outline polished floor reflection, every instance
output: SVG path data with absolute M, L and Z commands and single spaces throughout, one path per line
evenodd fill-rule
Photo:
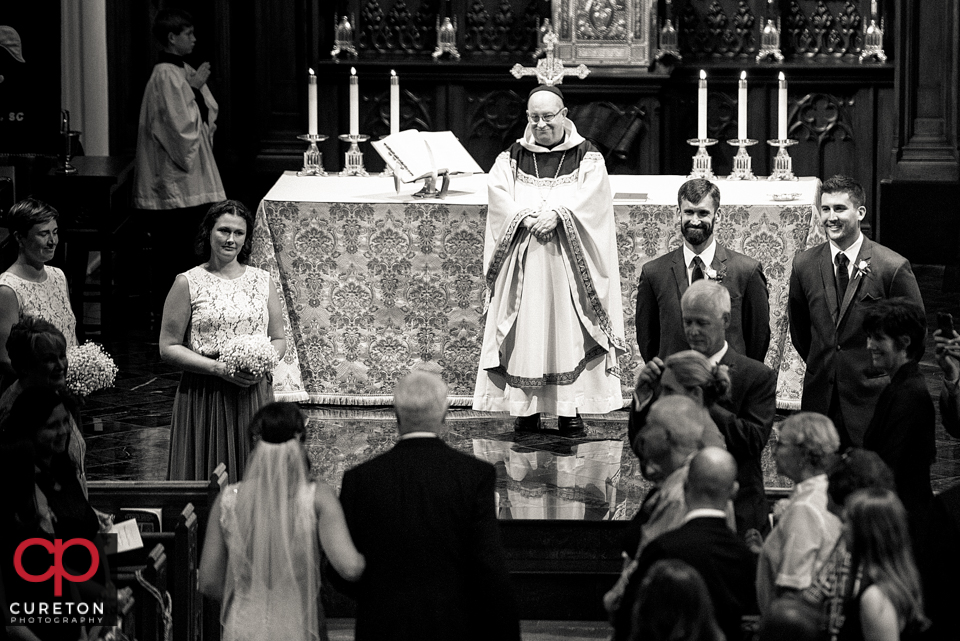
M 541 434 L 514 433 L 510 417 L 454 408 L 449 415 L 447 443 L 461 451 L 489 461 L 497 467 L 500 517 L 506 519 L 630 519 L 648 488 L 626 443 L 626 412 L 615 412 L 602 416 L 586 416 L 587 434 L 582 438 L 562 438 L 556 431 L 556 419 L 545 420 L 546 430 Z M 83 427 L 88 446 L 87 469 L 89 479 L 158 480 L 166 477 L 171 408 L 180 372 L 160 361 L 155 335 L 145 329 L 133 310 L 128 325 L 116 339 L 104 341 L 120 369 L 115 388 L 91 395 L 83 409 Z M 308 448 L 315 472 L 338 489 L 344 471 L 392 447 L 396 440 L 396 423 L 391 409 L 309 405 Z M 937 425 L 937 460 L 931 475 L 935 492 L 960 482 L 960 441 L 950 437 Z M 943 267 L 915 267 L 932 327 L 938 311 L 948 311 L 960 318 L 956 295 L 941 292 Z M 921 366 L 932 394 L 939 393 L 940 378 L 930 336 Z M 785 486 L 787 481 L 776 476 L 767 452 L 764 461 L 767 486 Z

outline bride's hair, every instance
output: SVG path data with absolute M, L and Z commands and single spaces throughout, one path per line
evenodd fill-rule
M 304 442 L 306 437 L 305 418 L 296 403 L 273 402 L 267 405 L 257 412 L 250 424 L 249 429 L 251 444 L 255 445 L 259 441 L 276 444 L 283 443 L 296 437 L 300 442 Z

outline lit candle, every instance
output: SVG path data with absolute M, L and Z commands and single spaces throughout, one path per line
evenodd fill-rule
M 742 140 L 747 139 L 747 89 L 746 72 L 742 71 L 740 76 L 738 98 L 738 138 Z
M 359 135 L 359 99 L 358 80 L 355 68 L 351 67 L 351 74 L 349 82 L 349 116 L 350 120 L 349 131 L 349 135 Z
M 698 139 L 702 140 L 707 138 L 707 89 L 706 74 L 704 70 L 700 70 L 700 76 L 698 94 Z
M 783 72 L 779 72 L 778 112 L 778 140 L 786 140 L 788 133 L 787 106 L 787 84 Z
M 318 114 L 317 91 L 317 79 L 314 72 L 311 67 L 309 70 L 308 87 L 308 133 L 315 136 L 318 132 Z
M 393 134 L 399 133 L 400 129 L 400 104 L 399 79 L 395 71 L 391 69 L 390 86 L 390 133 Z

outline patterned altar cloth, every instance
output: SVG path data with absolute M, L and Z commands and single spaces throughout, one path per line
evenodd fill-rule
M 275 372 L 274 385 L 278 400 L 357 405 L 390 405 L 392 388 L 400 377 L 415 366 L 429 364 L 440 369 L 450 388 L 452 405 L 471 405 L 483 331 L 481 317 L 484 294 L 482 259 L 486 210 L 486 175 L 454 178 L 446 201 L 412 199 L 413 186 L 405 185 L 397 195 L 389 178 L 298 177 L 291 171 L 280 178 L 258 207 L 251 264 L 270 270 L 281 293 L 288 352 Z M 781 409 L 799 409 L 804 366 L 790 341 L 786 308 L 792 259 L 799 251 L 825 241 L 815 208 L 818 180 L 811 178 L 793 182 L 720 182 L 722 215 L 714 230 L 720 243 L 759 260 L 768 279 L 772 333 L 766 364 L 779 372 L 777 402 Z M 642 264 L 681 245 L 675 195 L 685 176 L 610 176 L 614 192 L 625 330 L 630 352 L 621 358 L 624 399 L 628 399 L 642 363 L 635 337 L 636 288 Z

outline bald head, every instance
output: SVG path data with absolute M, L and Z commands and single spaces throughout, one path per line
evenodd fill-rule
M 441 432 L 448 405 L 446 384 L 437 374 L 422 370 L 416 370 L 401 378 L 394 391 L 394 405 L 400 432 L 404 434 L 415 431 L 429 431 L 437 433 Z
M 737 478 L 737 466 L 733 456 L 723 449 L 716 447 L 707 447 L 700 451 L 691 462 L 685 487 L 685 499 L 689 510 L 701 508 L 724 509 L 728 500 L 731 500 L 738 490 Z

